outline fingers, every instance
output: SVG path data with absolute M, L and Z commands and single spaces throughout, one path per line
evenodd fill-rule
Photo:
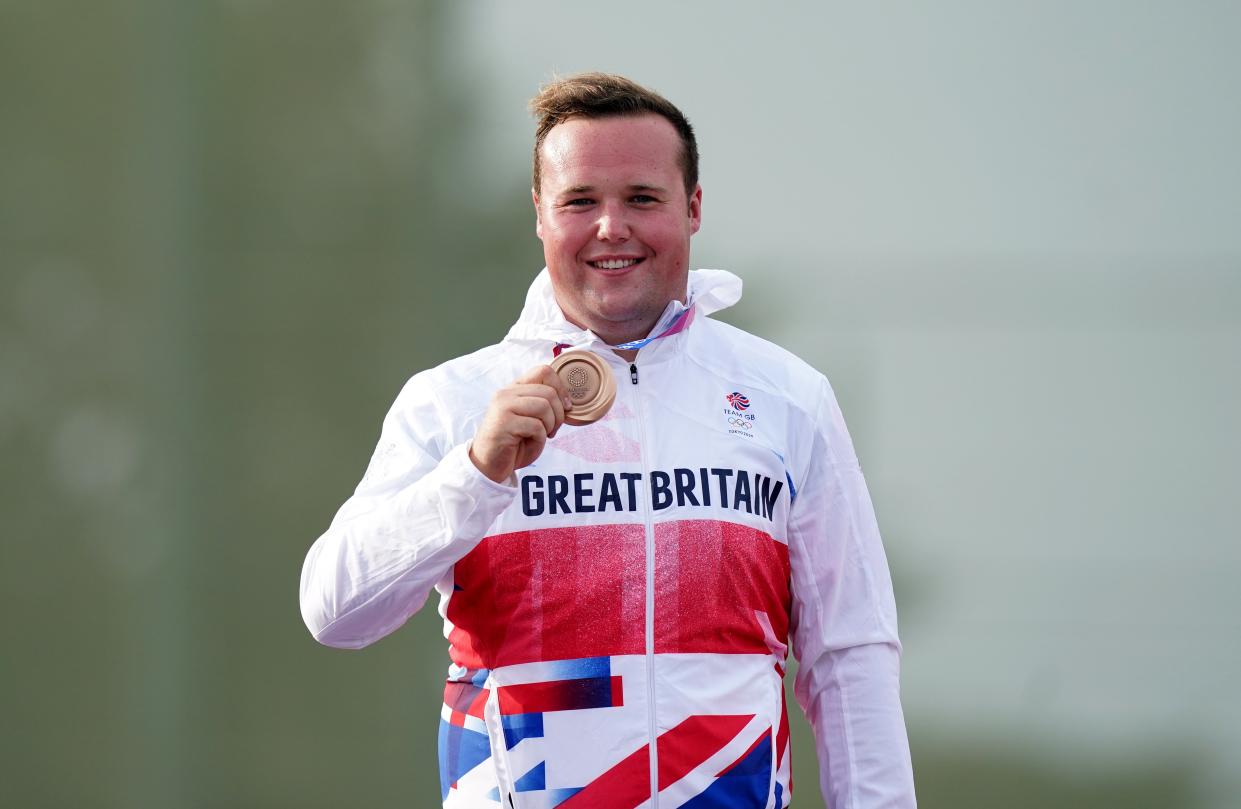
M 536 461 L 541 454 L 549 438 L 540 419 L 526 418 L 522 425 L 525 429 L 522 441 L 516 446 L 513 464 L 514 471 L 525 467 Z
M 566 410 L 571 409 L 572 403 L 567 387 L 564 382 L 548 364 L 532 368 L 516 381 L 518 383 L 539 384 L 553 388 Z
M 470 459 L 480 471 L 495 482 L 502 482 L 507 479 L 517 470 L 534 462 L 542 452 L 548 437 L 545 418 L 537 415 L 522 415 L 513 411 L 511 407 L 502 406 L 489 412 L 475 436 L 470 449 Z M 534 410 L 546 411 L 548 406 L 545 400 L 540 399 L 532 406 Z
M 527 385 L 514 385 L 507 389 L 508 396 L 507 411 L 513 415 L 538 419 L 543 426 L 546 437 L 552 437 L 564 420 L 564 407 L 558 396 L 548 386 L 529 384 Z
M 572 407 L 566 386 L 548 365 L 531 368 L 515 382 L 496 392 L 475 436 L 470 453 L 471 459 L 484 474 L 498 482 L 505 479 L 515 471 L 535 461 L 541 453 L 548 438 L 554 437 L 565 419 L 565 412 Z

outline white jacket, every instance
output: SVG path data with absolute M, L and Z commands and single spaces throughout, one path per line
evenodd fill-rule
M 316 639 L 331 646 L 361 648 L 401 626 L 436 588 L 452 657 L 440 730 L 441 793 L 446 807 L 784 807 L 790 800 L 790 759 L 782 683 L 789 639 L 800 662 L 794 690 L 816 734 L 824 796 L 834 809 L 915 806 L 911 767 L 898 690 L 899 647 L 890 577 L 868 494 L 844 421 L 826 379 L 799 359 L 767 342 L 706 316 L 739 300 L 742 282 L 726 271 L 691 272 L 687 309 L 674 301 L 653 333 L 684 327 L 643 347 L 632 365 L 562 317 L 544 269 L 530 289 L 521 317 L 502 342 L 414 376 L 396 398 L 363 481 L 307 555 L 301 579 L 301 614 Z M 494 484 L 471 464 L 467 449 L 495 390 L 552 357 L 557 346 L 592 349 L 607 360 L 617 377 L 617 400 L 606 418 L 588 427 L 564 427 L 514 485 Z

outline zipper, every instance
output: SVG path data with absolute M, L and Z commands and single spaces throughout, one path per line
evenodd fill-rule
M 488 696 L 484 705 L 483 718 L 492 747 L 492 759 L 496 772 L 500 794 L 507 797 L 509 806 L 514 806 L 514 782 L 507 755 L 507 750 L 502 747 L 504 737 L 501 719 L 499 714 L 498 699 L 499 684 L 494 680 L 490 672 L 483 688 L 488 689 Z M 496 740 L 500 740 L 501 747 L 497 749 Z
M 655 706 L 654 651 L 654 532 L 650 496 L 650 474 L 642 404 L 640 392 L 635 390 L 635 405 L 639 434 L 639 447 L 646 493 L 642 499 L 645 535 L 646 591 L 645 616 L 645 646 L 647 689 L 647 700 L 651 809 L 658 809 L 658 759 Z M 630 364 L 631 385 L 638 386 L 638 369 L 635 362 Z

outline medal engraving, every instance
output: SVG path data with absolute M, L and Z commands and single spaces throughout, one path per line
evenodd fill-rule
M 615 399 L 616 391 L 615 379 L 606 361 L 591 352 L 579 350 L 563 353 L 552 361 L 551 366 L 566 385 L 573 407 L 566 415 L 564 423 L 579 426 L 591 423 L 605 416 Z

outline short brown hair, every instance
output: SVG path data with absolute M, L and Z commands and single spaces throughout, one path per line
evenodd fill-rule
M 536 191 L 540 190 L 541 147 L 549 131 L 558 124 L 573 117 L 598 118 L 655 114 L 667 119 L 676 130 L 682 142 L 680 161 L 687 197 L 691 197 L 698 183 L 698 151 L 692 126 L 682 112 L 665 98 L 623 76 L 598 72 L 587 72 L 555 80 L 543 86 L 530 103 L 530 110 L 538 120 L 534 145 L 532 182 Z

